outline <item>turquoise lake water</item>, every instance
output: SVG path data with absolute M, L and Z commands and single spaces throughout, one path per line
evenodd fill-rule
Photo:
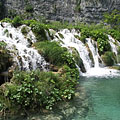
M 108 77 L 109 78 L 94 78 L 96 77 L 86 78 L 84 77 L 80 83 L 81 85 L 85 87 L 86 90 L 89 97 L 90 107 L 89 111 L 86 117 L 82 119 L 83 120 L 120 120 L 120 77 L 116 77 L 112 78 Z M 81 120 L 81 119 L 80 118 L 79 116 L 75 116 L 73 120 Z

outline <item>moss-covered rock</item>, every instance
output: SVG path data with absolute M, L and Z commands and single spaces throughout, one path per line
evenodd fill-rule
M 88 54 L 92 62 L 92 63 L 94 67 L 94 61 L 92 53 L 88 45 L 89 44 L 85 44 L 89 53 L 90 54 Z
M 73 56 L 76 63 L 81 69 L 82 72 L 86 72 L 82 59 L 81 59 L 79 54 L 77 50 L 76 49 L 72 47 L 71 49 L 72 51 L 72 56 Z
M 102 55 L 102 59 L 106 66 L 110 66 L 114 65 L 115 61 L 116 63 L 116 58 L 113 52 L 106 52 L 104 53 L 106 54 Z
M 12 58 L 9 51 L 6 49 L 6 44 L 4 42 L 0 42 L 0 86 L 3 82 L 4 84 L 4 77 L 5 77 L 9 74 L 5 74 L 8 73 L 4 71 L 7 71 L 8 69 L 12 64 L 13 63 Z M 3 72 L 4 72 L 4 73 L 3 74 Z
M 0 73 L 7 70 L 11 65 L 12 63 L 12 57 L 10 55 L 9 51 L 4 48 L 0 47 Z

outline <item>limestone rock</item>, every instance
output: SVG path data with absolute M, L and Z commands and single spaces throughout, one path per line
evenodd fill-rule
M 44 17 L 48 20 L 52 20 L 67 21 L 71 22 L 75 21 L 94 22 L 99 22 L 102 18 L 103 13 L 108 12 L 109 12 L 114 9 L 120 9 L 120 0 L 28 0 L 30 1 L 24 0 L 6 0 L 4 4 L 6 8 L 6 16 L 13 16 L 17 13 L 19 14 L 23 14 L 29 18 L 33 17 L 37 19 L 41 19 L 40 16 L 43 16 L 42 20 Z M 31 13 L 27 12 L 26 7 L 27 9 L 30 5 L 32 9 Z

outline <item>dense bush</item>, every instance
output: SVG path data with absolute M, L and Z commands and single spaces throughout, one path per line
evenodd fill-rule
M 103 39 L 99 38 L 97 40 L 97 45 L 99 54 L 102 55 L 103 54 L 107 51 L 111 51 L 111 47 L 108 41 L 108 40 Z
M 43 42 L 35 43 L 35 45 L 39 52 L 43 55 L 46 60 L 47 61 L 54 65 L 56 65 L 60 66 L 64 64 L 66 64 L 72 68 L 75 67 L 75 63 L 71 54 L 67 52 L 67 49 L 62 47 L 56 42 L 44 41 L 46 42 Z
M 47 28 L 46 25 L 42 24 L 38 22 L 32 21 L 34 22 L 31 22 L 30 26 L 35 35 L 37 40 L 40 41 L 48 40 L 47 39 L 46 32 Z
M 96 30 L 92 30 L 91 32 L 91 36 L 93 40 L 97 41 L 98 38 L 100 38 L 104 40 L 108 40 L 108 36 L 100 29 Z
M 12 23 L 14 27 L 18 27 L 18 26 L 22 25 L 22 18 L 20 16 L 16 16 L 13 20 Z
M 108 35 L 109 33 L 112 37 L 120 42 L 120 31 L 114 29 L 110 29 L 109 31 L 108 29 Z
M 61 74 L 56 74 L 56 75 L 50 72 L 40 72 L 39 70 L 28 72 L 23 72 L 25 71 L 15 73 L 13 78 L 12 79 L 13 83 L 6 86 L 6 91 L 4 92 L 7 100 L 8 99 L 10 102 L 12 104 L 10 105 L 23 110 L 25 109 L 29 110 L 30 109 L 32 110 L 37 108 L 39 109 L 41 108 L 52 109 L 53 105 L 57 102 L 62 100 L 71 99 L 74 94 L 75 90 L 75 87 L 77 83 L 77 79 L 79 78 L 79 73 L 76 69 L 72 69 L 67 66 L 65 66 L 62 68 L 63 70 Z

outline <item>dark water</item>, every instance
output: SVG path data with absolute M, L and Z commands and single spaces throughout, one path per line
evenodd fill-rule
M 75 116 L 73 120 L 120 120 L 120 77 L 108 78 L 96 78 L 92 77 L 90 78 L 82 78 L 82 82 L 81 80 L 80 84 L 85 87 L 86 90 L 88 95 L 89 95 L 90 109 L 86 117 L 81 119 L 79 116 Z

